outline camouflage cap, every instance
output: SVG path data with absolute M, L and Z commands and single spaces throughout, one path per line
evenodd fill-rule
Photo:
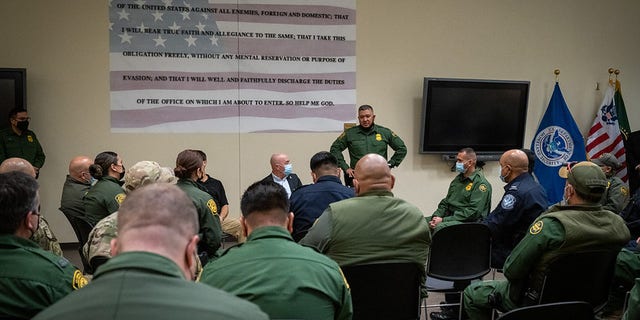
M 169 167 L 163 167 L 162 166 L 160 175 L 157 181 L 157 182 L 161 182 L 173 184 L 177 183 L 178 178 L 176 177 L 175 176 L 174 169 Z
M 607 188 L 608 180 L 598 165 L 588 161 L 583 161 L 576 164 L 569 164 L 559 169 L 559 174 L 562 178 L 566 178 L 569 184 L 570 184 L 580 193 L 588 195 L 601 196 Z
M 125 174 L 123 188 L 127 191 L 132 191 L 142 186 L 152 183 L 156 182 L 160 177 L 162 171 L 160 166 L 157 162 L 151 161 L 140 161 L 127 170 Z
M 615 170 L 619 168 L 620 164 L 616 157 L 613 154 L 609 153 L 603 153 L 599 158 L 593 159 L 591 161 L 596 164 L 600 166 L 608 166 L 614 169 Z

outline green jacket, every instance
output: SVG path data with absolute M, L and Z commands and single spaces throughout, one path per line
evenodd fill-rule
M 120 205 L 124 200 L 126 196 L 120 182 L 116 178 L 109 176 L 104 176 L 91 187 L 84 197 L 83 200 L 85 212 L 85 220 L 94 225 L 99 221 L 110 214 L 117 211 Z
M 407 149 L 402 139 L 388 128 L 379 125 L 373 124 L 369 130 L 363 128 L 359 125 L 345 130 L 333 143 L 330 148 L 330 152 L 338 159 L 338 165 L 344 170 L 350 168 L 354 168 L 359 159 L 365 155 L 371 153 L 379 154 L 388 160 L 387 151 L 387 146 L 391 147 L 395 152 L 388 162 L 391 167 L 398 167 L 407 154 Z M 342 153 L 347 147 L 350 158 L 350 165 L 347 164 Z
M 440 202 L 433 216 L 442 217 L 443 223 L 451 221 L 468 222 L 475 222 L 487 216 L 490 211 L 492 187 L 486 179 L 482 170 L 477 168 L 468 178 L 461 173 L 456 176 L 450 184 L 446 197 Z
M 628 307 L 622 319 L 625 320 L 635 320 L 640 319 L 640 278 L 635 279 L 635 284 L 630 292 L 629 299 L 628 304 L 627 302 Z
M 422 285 L 425 279 L 425 268 L 431 242 L 429 227 L 420 210 L 411 204 L 401 199 L 393 197 L 393 193 L 389 191 L 371 191 L 352 198 L 330 204 L 304 238 L 300 240 L 300 244 L 311 246 L 330 257 L 341 266 L 345 266 L 386 262 L 390 263 L 403 262 L 414 262 L 422 275 Z
M 544 273 L 554 258 L 563 253 L 580 251 L 584 249 L 595 248 L 610 248 L 614 250 L 620 250 L 629 239 L 629 232 L 622 218 L 598 206 L 568 206 L 554 205 L 547 212 L 542 214 L 531 226 L 529 231 L 515 248 L 507 259 L 504 266 L 504 274 L 510 283 L 509 296 L 516 303 L 521 299 L 527 287 L 539 292 L 541 287 Z
M 0 130 L 0 163 L 8 158 L 15 157 L 23 158 L 31 163 L 35 168 L 41 168 L 44 164 L 46 157 L 40 144 L 34 132 L 30 130 L 26 130 L 22 135 L 18 135 L 9 127 L 4 129 Z
M 606 191 L 602 198 L 601 203 L 604 209 L 609 210 L 617 214 L 621 214 L 620 213 L 628 203 L 630 198 L 629 189 L 620 178 L 616 176 L 613 176 L 608 179 L 608 186 Z
M 229 319 L 260 320 L 269 319 L 257 306 L 229 294 L 202 284 L 192 282 L 186 279 L 177 264 L 167 258 L 153 253 L 140 251 L 119 253 L 98 269 L 89 285 L 64 299 L 38 315 L 35 319 L 107 319 L 120 320 L 131 319 L 135 320 L 144 319 L 162 320 L 167 319 Z
M 188 179 L 179 179 L 176 185 L 191 198 L 197 210 L 200 229 L 199 233 L 201 236 L 199 244 L 198 242 L 199 251 L 206 251 L 209 257 L 217 257 L 217 250 L 221 247 L 222 239 L 222 235 L 221 222 L 219 218 L 216 205 L 210 194 L 203 190 L 203 187 L 192 180 Z
M 80 271 L 73 266 L 67 259 L 42 250 L 32 241 L 11 235 L 3 234 L 0 239 L 0 314 L 21 318 L 31 318 L 36 314 L 85 284 L 86 280 Z
M 234 294 L 255 303 L 273 319 L 351 319 L 352 311 L 351 297 L 347 285 L 337 264 L 327 257 L 294 242 L 291 236 L 284 228 L 276 226 L 266 226 L 254 230 L 248 237 L 246 242 L 233 247 L 224 252 L 220 258 L 206 265 L 203 271 L 201 282 Z
M 91 187 L 91 184 L 85 182 L 81 182 L 74 179 L 71 176 L 67 175 L 62 191 L 59 210 L 68 215 L 78 218 L 84 218 L 84 206 L 83 199 Z

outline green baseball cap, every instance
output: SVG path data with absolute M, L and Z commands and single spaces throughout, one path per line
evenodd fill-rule
M 572 185 L 577 191 L 583 194 L 597 196 L 601 196 L 605 191 L 608 185 L 608 180 L 598 165 L 588 161 L 583 161 L 576 163 L 570 163 L 560 168 L 559 172 L 559 176 L 567 179 L 568 183 Z

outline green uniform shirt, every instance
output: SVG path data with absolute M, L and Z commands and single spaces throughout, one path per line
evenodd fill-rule
M 206 251 L 209 257 L 216 257 L 222 241 L 222 234 L 221 223 L 218 214 L 216 205 L 210 194 L 203 190 L 201 186 L 194 181 L 189 179 L 181 179 L 177 182 L 177 186 L 187 194 L 192 200 L 198 213 L 200 241 L 198 244 L 200 251 Z
M 168 319 L 183 319 L 198 320 L 202 319 L 261 320 L 269 319 L 257 306 L 220 290 L 186 280 L 183 273 L 176 263 L 164 257 L 151 252 L 121 252 L 98 269 L 89 285 L 62 300 L 38 315 L 35 319 L 106 319 L 121 320 L 130 319 L 134 320 L 149 319 L 159 320 Z
M 352 198 L 330 204 L 304 238 L 300 240 L 300 244 L 311 246 L 330 257 L 341 266 L 345 266 L 376 263 L 414 262 L 420 271 L 423 285 L 425 278 L 425 265 L 427 260 L 431 238 L 428 225 L 421 211 L 416 207 L 401 199 L 393 197 L 393 193 L 389 191 L 371 191 Z
M 46 158 L 42 148 L 34 132 L 30 130 L 23 131 L 22 135 L 17 135 L 10 127 L 0 130 L 0 163 L 8 158 L 17 157 L 27 160 L 36 168 L 41 168 L 44 164 Z
M 620 178 L 616 176 L 613 176 L 608 179 L 608 186 L 602 198 L 601 203 L 604 209 L 609 210 L 617 214 L 621 212 L 627 204 L 629 200 L 629 189 Z
M 0 239 L 0 314 L 27 319 L 66 296 L 74 290 L 86 284 L 86 280 L 80 271 L 64 258 L 42 250 L 32 241 L 11 235 L 3 234 Z
M 99 221 L 110 214 L 118 210 L 120 205 L 124 200 L 126 196 L 119 181 L 115 178 L 110 176 L 105 176 L 98 180 L 89 190 L 83 199 L 85 211 L 85 220 L 94 226 Z
M 635 284 L 630 292 L 629 299 L 628 304 L 627 302 L 628 307 L 622 319 L 625 320 L 635 320 L 640 319 L 640 278 L 635 279 Z
M 456 176 L 450 184 L 446 197 L 440 202 L 437 209 L 432 215 L 443 218 L 443 224 L 450 221 L 467 222 L 475 222 L 487 216 L 490 211 L 492 187 L 486 179 L 482 170 L 477 168 L 468 178 L 461 173 Z
M 59 210 L 63 212 L 65 215 L 69 215 L 80 219 L 84 218 L 84 206 L 83 199 L 91 187 L 92 184 L 80 182 L 67 175 L 62 191 Z
M 350 293 L 338 265 L 327 257 L 294 242 L 291 236 L 284 228 L 276 226 L 269 226 L 256 229 L 249 235 L 246 242 L 228 249 L 221 257 L 205 266 L 202 276 L 201 282 L 234 294 L 255 303 L 273 319 L 351 319 L 352 309 Z
M 338 160 L 338 165 L 344 170 L 351 168 L 355 168 L 356 163 L 365 155 L 371 153 L 379 154 L 388 160 L 387 151 L 387 146 L 391 147 L 395 152 L 388 162 L 391 167 L 398 167 L 407 154 L 407 149 L 402 139 L 389 129 L 379 125 L 374 124 L 368 130 L 358 125 L 346 130 L 335 140 L 331 146 L 330 151 Z M 350 157 L 350 165 L 347 164 L 341 152 L 348 148 L 349 155 Z

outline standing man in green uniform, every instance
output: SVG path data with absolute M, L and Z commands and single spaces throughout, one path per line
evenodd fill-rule
M 196 210 L 190 198 L 176 186 L 163 183 L 157 183 L 132 191 L 120 207 L 118 214 L 118 237 L 110 245 L 115 256 L 97 270 L 90 285 L 60 301 L 38 315 L 35 319 L 152 319 L 156 320 L 171 319 L 228 319 L 261 320 L 269 318 L 254 305 L 225 292 L 194 282 L 197 264 L 198 222 Z
M 12 157 L 18 157 L 29 161 L 36 171 L 36 176 L 38 176 L 40 168 L 44 165 L 45 159 L 45 155 L 41 146 L 34 132 L 28 129 L 30 117 L 25 109 L 21 108 L 15 108 L 10 111 L 9 117 L 10 121 L 10 127 L 0 130 L 0 162 Z
M 255 303 L 273 319 L 351 319 L 352 310 L 351 297 L 347 285 L 337 264 L 327 257 L 312 250 L 295 243 L 290 234 L 292 230 L 293 214 L 289 210 L 288 195 L 283 187 L 273 182 L 261 182 L 253 183 L 244 193 L 241 200 L 241 223 L 247 238 L 246 242 L 230 248 L 218 259 L 205 266 L 201 282 L 234 294 Z
M 490 211 L 492 189 L 490 184 L 486 179 L 482 170 L 476 167 L 476 163 L 477 159 L 474 150 L 470 148 L 464 148 L 457 154 L 455 170 L 459 173 L 450 184 L 446 197 L 439 203 L 438 207 L 431 217 L 429 224 L 430 228 L 436 231 L 448 225 L 464 222 L 475 222 L 487 216 Z
M 630 194 L 629 189 L 625 183 L 620 178 L 615 175 L 620 166 L 619 162 L 615 156 L 609 153 L 604 153 L 598 158 L 591 160 L 594 163 L 600 166 L 602 170 L 605 174 L 608 180 L 608 186 L 602 199 L 601 202 L 603 209 L 609 210 L 617 214 L 619 214 L 626 206 L 629 200 Z
M 565 204 L 554 205 L 531 225 L 529 231 L 506 260 L 504 270 L 505 280 L 484 281 L 471 284 L 464 290 L 464 308 L 470 319 L 490 319 L 493 307 L 505 312 L 525 305 L 528 299 L 537 299 L 537 295 L 541 290 L 543 276 L 554 256 L 564 253 L 568 253 L 596 248 L 617 251 L 629 240 L 629 232 L 621 217 L 601 207 L 599 202 L 607 186 L 607 180 L 601 169 L 591 162 L 584 161 L 572 166 L 561 169 L 560 175 L 567 178 L 564 194 Z
M 34 178 L 24 173 L 15 171 L 0 174 L 0 264 L 0 316 L 4 317 L 25 319 L 33 317 L 37 313 L 64 297 L 74 290 L 84 286 L 87 282 L 80 271 L 64 258 L 40 249 L 37 244 L 28 239 L 36 232 L 40 215 L 39 204 L 38 184 Z
M 392 157 L 388 161 L 389 168 L 398 167 L 407 154 L 407 149 L 402 139 L 391 130 L 387 128 L 374 123 L 375 117 L 373 109 L 370 105 L 363 105 L 358 108 L 358 117 L 359 125 L 345 130 L 333 143 L 330 148 L 330 152 L 338 159 L 338 163 L 345 173 L 345 185 L 353 187 L 354 168 L 357 162 L 365 155 L 371 153 L 378 154 L 388 160 L 387 152 L 388 146 L 395 151 Z M 348 149 L 350 161 L 348 166 L 342 153 L 346 149 Z

